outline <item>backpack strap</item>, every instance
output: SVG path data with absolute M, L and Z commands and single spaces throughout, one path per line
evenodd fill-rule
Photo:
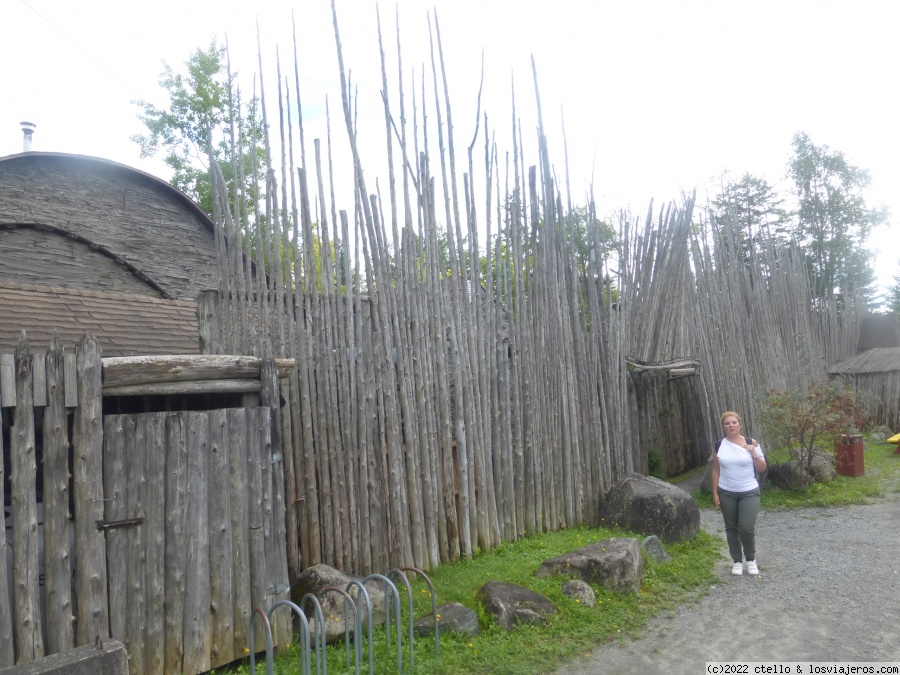
M 715 452 L 718 452 L 722 442 L 722 439 L 720 439 L 716 441 L 715 446 Z M 744 439 L 745 444 L 752 445 L 752 440 L 751 438 L 742 436 Z

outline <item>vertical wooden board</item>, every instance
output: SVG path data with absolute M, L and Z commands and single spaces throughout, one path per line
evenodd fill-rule
M 266 590 L 270 589 L 275 582 L 275 546 L 273 526 L 273 500 L 272 459 L 271 414 L 269 408 L 258 408 L 254 413 L 259 416 L 258 430 L 260 434 L 257 438 L 256 444 L 258 453 L 257 458 L 260 468 L 261 476 L 261 499 L 262 505 L 265 561 Z M 272 601 L 272 598 L 267 598 L 267 603 Z
M 271 603 L 290 599 L 290 581 L 288 576 L 285 501 L 284 445 L 283 440 L 281 397 L 277 369 L 274 359 L 265 359 L 261 367 L 261 377 L 262 383 L 261 398 L 269 413 L 270 433 L 270 440 L 267 464 L 270 469 L 271 490 L 269 499 L 271 524 L 270 569 L 275 592 L 269 599 Z M 273 634 L 277 645 L 283 647 L 291 642 L 291 612 L 286 607 L 274 617 Z
M 188 489 L 186 503 L 187 520 L 185 524 L 186 550 L 184 585 L 184 653 L 182 670 L 187 675 L 204 672 L 210 670 L 210 577 L 209 548 L 208 487 L 208 461 L 209 421 L 208 414 L 203 412 L 188 412 L 187 417 L 187 483 Z
M 34 407 L 43 407 L 47 405 L 46 359 L 44 354 L 35 354 L 33 357 L 33 382 L 32 386 Z
M 186 549 L 187 494 L 188 486 L 187 459 L 187 413 L 179 412 L 166 417 L 165 556 L 165 610 L 164 673 L 181 673 L 184 649 L 183 639 Z
M 18 590 L 13 594 L 13 631 L 17 663 L 26 663 L 42 658 L 44 654 L 42 638 L 38 570 L 38 535 L 36 500 L 36 456 L 32 386 L 32 357 L 27 351 L 27 338 L 22 334 L 15 357 L 16 377 L 16 399 L 15 422 L 11 432 L 11 505 L 13 529 L 13 587 Z
M 219 354 L 223 353 L 219 322 L 217 320 L 218 310 L 224 303 L 219 304 L 218 290 L 205 290 L 200 292 L 197 303 L 197 311 L 199 342 L 199 349 L 201 354 Z
M 128 655 L 130 675 L 144 675 L 144 652 L 146 618 L 145 609 L 145 575 L 146 567 L 143 524 L 123 529 L 128 570 L 127 605 L 125 628 L 125 642 Z M 125 487 L 125 504 L 126 518 L 139 520 L 145 518 L 144 503 L 146 488 L 145 464 L 147 451 L 147 415 L 132 415 L 127 417 L 126 430 Z
M 311 558 L 311 546 L 312 528 L 309 524 L 309 515 L 311 510 L 306 503 L 306 482 L 308 478 L 305 474 L 306 468 L 304 462 L 304 449 L 302 439 L 302 414 L 300 403 L 299 379 L 293 371 L 289 379 L 290 422 L 291 426 L 291 450 L 293 454 L 293 473 L 295 482 L 296 492 L 294 499 L 288 503 L 288 508 L 295 508 L 297 513 L 296 526 L 298 528 L 299 546 L 297 561 L 290 561 L 296 566 L 292 569 L 302 571 L 304 565 L 310 564 Z
M 14 407 L 16 398 L 15 389 L 15 354 L 0 354 L 0 406 L 5 407 Z
M 227 414 L 225 410 L 209 411 L 209 452 L 208 456 L 209 482 L 209 542 L 211 637 L 210 648 L 211 665 L 215 667 L 231 662 L 234 657 L 234 613 L 233 609 L 234 591 L 232 571 L 233 567 L 233 551 L 230 502 L 231 490 Z
M 12 666 L 14 662 L 11 595 L 11 589 L 8 585 L 7 566 L 7 549 L 5 507 L 3 513 L 3 527 L 0 527 L 0 669 Z M 2 458 L 4 449 L 3 445 L 3 435 L 0 433 L 0 505 L 5 505 L 5 475 Z
M 286 546 L 288 566 L 288 575 L 291 583 L 297 578 L 302 570 L 300 551 L 298 516 L 299 510 L 297 473 L 294 463 L 293 436 L 291 405 L 291 391 L 290 380 L 286 378 L 279 381 L 281 399 L 287 403 L 281 415 L 284 465 Z
M 79 374 L 77 382 L 77 397 L 79 404 L 75 411 L 73 436 L 76 570 L 75 593 L 77 600 L 76 646 L 95 642 L 98 635 L 103 639 L 109 637 L 106 557 L 104 535 L 96 528 L 96 522 L 103 519 L 102 453 L 103 449 L 101 359 L 99 344 L 92 336 L 86 333 L 76 348 L 77 369 Z
M 246 408 L 227 409 L 229 468 L 229 491 L 230 523 L 232 534 L 233 607 L 234 655 L 238 657 L 243 655 L 249 644 L 249 623 L 253 606 L 251 600 L 249 546 L 249 506 L 250 502 L 248 476 L 249 472 L 248 437 Z
M 258 607 L 267 608 L 266 590 L 269 578 L 265 548 L 264 527 L 265 518 L 263 496 L 263 478 L 262 463 L 267 450 L 269 420 L 260 407 L 247 410 L 248 424 L 248 486 L 249 504 L 248 519 L 251 607 L 254 609 Z M 259 626 L 259 621 L 254 621 L 255 645 L 263 645 L 265 638 Z
M 147 421 L 146 436 L 146 496 L 144 504 L 144 520 L 143 529 L 146 564 L 145 585 L 146 620 L 145 659 L 145 672 L 149 675 L 163 675 L 165 671 L 165 541 L 166 507 L 165 499 L 166 475 L 166 413 L 144 415 Z
M 125 415 L 110 415 L 103 418 L 104 429 L 103 440 L 103 479 L 104 493 L 109 495 L 109 501 L 104 502 L 104 520 L 109 521 L 121 520 L 128 517 L 126 510 L 126 487 L 125 483 L 126 425 L 131 425 L 133 438 L 133 418 Z M 126 638 L 126 615 L 128 603 L 128 564 L 126 558 L 127 548 L 124 529 L 115 528 L 106 531 L 107 585 L 108 589 L 110 637 L 124 643 Z
M 77 384 L 77 373 L 76 354 L 70 354 L 66 353 L 63 358 L 64 370 L 64 389 L 65 407 L 72 408 L 76 407 L 78 403 Z
M 46 361 L 47 406 L 44 413 L 43 426 L 44 469 L 43 478 L 44 513 L 44 555 L 47 637 L 46 654 L 52 654 L 74 648 L 71 577 L 71 551 L 69 535 L 70 520 L 69 501 L 68 428 L 63 387 L 63 353 L 57 336 L 54 332 Z M 2 503 L 2 490 L 0 490 L 0 503 Z

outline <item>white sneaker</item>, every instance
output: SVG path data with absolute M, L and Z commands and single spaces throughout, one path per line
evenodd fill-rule
M 734 562 L 732 569 L 732 574 L 739 576 L 743 574 L 743 564 L 740 562 Z
M 749 575 L 758 575 L 759 573 L 758 567 L 754 559 L 747 561 L 747 570 Z

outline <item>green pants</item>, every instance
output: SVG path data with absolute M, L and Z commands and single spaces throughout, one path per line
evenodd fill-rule
M 760 507 L 760 492 L 758 488 L 745 492 L 732 492 L 720 489 L 718 493 L 725 526 L 725 530 L 731 556 L 734 562 L 740 562 L 744 559 L 748 560 L 755 560 L 756 553 L 755 544 L 755 526 Z

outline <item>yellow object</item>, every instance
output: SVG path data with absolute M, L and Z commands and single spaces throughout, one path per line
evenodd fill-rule
M 887 439 L 887 442 L 892 443 L 900 443 L 900 434 L 897 434 Z

